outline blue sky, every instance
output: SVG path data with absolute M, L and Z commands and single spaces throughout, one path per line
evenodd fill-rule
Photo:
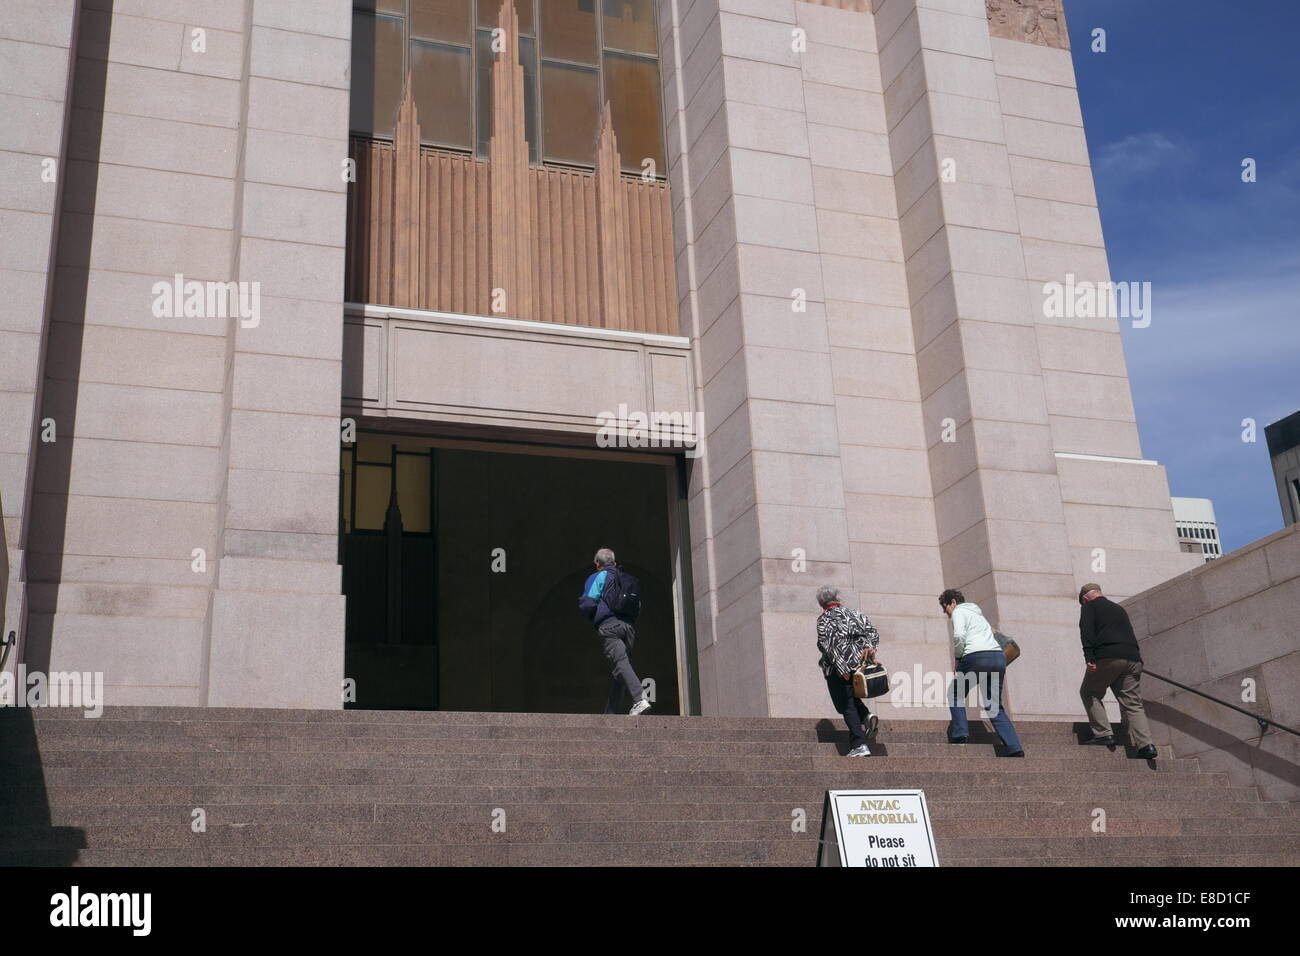
M 1300 1 L 1223 2 L 1217 0 L 1066 0 L 1067 23 L 1113 280 L 1152 282 L 1152 321 L 1144 330 L 1121 322 L 1144 455 L 1167 467 L 1172 495 L 1212 498 L 1227 551 L 1280 529 L 1282 520 L 1263 432 L 1265 425 L 1300 409 L 1300 84 L 1294 45 L 1300 34 Z M 1257 160 L 1257 183 L 1241 182 L 1241 162 L 1246 156 Z M 1256 444 L 1242 442 L 1242 421 L 1250 417 L 1259 424 Z M 1107 53 L 1092 53 L 1092 30 L 1106 29 Z

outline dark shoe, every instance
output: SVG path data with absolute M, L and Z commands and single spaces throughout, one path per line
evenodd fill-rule
M 1022 750 L 1011 753 L 1004 754 L 1005 757 L 1012 758 L 1024 758 L 1026 753 Z
M 1149 760 L 1156 759 L 1157 755 L 1157 750 L 1154 745 L 1148 745 L 1138 750 L 1134 755 L 1135 759 L 1140 759 Z
M 874 742 L 878 731 L 879 721 L 879 717 L 873 714 L 868 717 L 866 724 L 866 737 L 869 742 Z
M 956 737 L 948 739 L 948 743 L 953 744 L 963 744 L 967 743 L 969 738 L 965 736 L 960 737 Z
M 1096 737 L 1083 741 L 1081 745 L 1115 746 L 1116 742 L 1112 734 L 1107 736 Z

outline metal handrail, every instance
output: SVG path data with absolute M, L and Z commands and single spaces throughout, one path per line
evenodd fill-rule
M 1142 670 L 1142 676 L 1148 676 L 1158 679 L 1238 712 L 1253 719 L 1259 724 L 1262 734 L 1269 725 L 1296 736 L 1300 736 L 1300 731 L 1253 713 L 1241 707 L 1194 688 L 1188 686 L 1177 681 L 1146 669 Z

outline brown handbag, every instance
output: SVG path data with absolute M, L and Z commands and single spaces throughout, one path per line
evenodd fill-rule
M 882 696 L 888 692 L 888 673 L 884 666 L 877 661 L 860 666 L 852 673 L 853 692 L 855 697 L 861 699 L 868 699 Z
M 1020 649 L 1018 644 L 1014 639 L 994 628 L 993 634 L 995 640 L 1003 651 L 1008 665 L 1020 656 Z

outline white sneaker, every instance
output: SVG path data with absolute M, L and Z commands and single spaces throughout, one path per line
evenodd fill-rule
M 879 722 L 879 716 L 872 714 L 867 720 L 865 729 L 867 740 L 874 741 L 878 732 Z
M 849 757 L 863 757 L 871 755 L 869 749 L 866 745 L 862 745 L 853 749 L 845 755 Z
M 651 703 L 648 697 L 643 697 L 634 704 L 629 712 L 629 716 L 636 716 L 641 714 L 651 708 Z

